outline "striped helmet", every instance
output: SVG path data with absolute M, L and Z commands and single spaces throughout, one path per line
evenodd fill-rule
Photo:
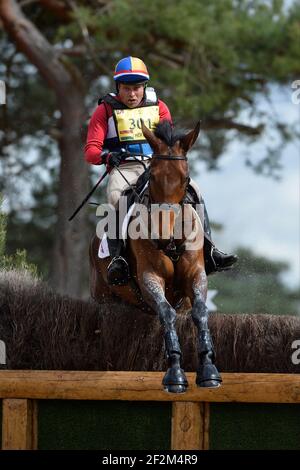
M 129 56 L 120 60 L 117 64 L 115 68 L 114 77 L 115 82 L 133 83 L 144 82 L 149 80 L 149 74 L 146 66 L 142 60 L 138 58 Z

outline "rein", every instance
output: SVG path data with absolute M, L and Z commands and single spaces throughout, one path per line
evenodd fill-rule
M 152 155 L 152 157 L 148 155 L 144 154 L 136 153 L 130 153 L 130 156 L 137 157 L 137 156 L 141 156 L 150 158 L 154 158 L 160 160 L 171 160 L 175 161 L 176 160 L 187 161 L 187 157 L 185 156 L 179 156 L 171 155 L 170 150 L 169 148 L 169 155 L 155 154 Z M 141 203 L 143 201 L 142 200 L 138 193 L 135 191 L 134 186 L 130 183 L 129 182 L 118 167 L 115 167 L 120 175 L 121 175 L 127 184 L 136 196 Z M 135 161 L 139 163 L 143 164 L 145 170 L 146 168 L 144 162 L 135 158 L 134 159 Z M 189 176 L 187 176 L 187 181 L 189 180 Z M 167 204 L 169 203 L 165 203 L 163 204 Z M 126 160 L 125 158 L 124 163 Z M 181 203 L 179 204 L 182 204 L 182 200 Z
M 187 161 L 187 157 L 185 156 L 166 155 L 155 154 L 153 154 L 153 158 L 161 160 L 180 160 Z

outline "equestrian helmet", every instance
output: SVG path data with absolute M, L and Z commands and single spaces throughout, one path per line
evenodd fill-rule
M 139 83 L 148 81 L 150 77 L 146 66 L 144 62 L 140 59 L 132 56 L 128 56 L 120 60 L 117 64 L 115 68 L 114 76 L 114 80 L 118 83 Z

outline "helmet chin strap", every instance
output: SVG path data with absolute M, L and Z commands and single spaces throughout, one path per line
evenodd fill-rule
M 145 82 L 144 87 L 144 89 L 143 100 L 147 99 L 146 98 L 146 89 L 148 85 L 148 82 L 149 81 Z

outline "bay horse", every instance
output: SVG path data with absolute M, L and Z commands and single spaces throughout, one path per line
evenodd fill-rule
M 188 298 L 192 306 L 191 313 L 193 321 L 197 327 L 198 349 L 198 364 L 196 378 L 196 384 L 200 387 L 218 387 L 222 381 L 221 377 L 215 365 L 215 355 L 208 325 L 208 309 L 205 304 L 207 293 L 207 278 L 205 270 L 203 243 L 196 247 L 186 248 L 189 234 L 184 233 L 180 239 L 174 239 L 174 230 L 177 216 L 171 207 L 176 206 L 184 207 L 184 219 L 189 221 L 190 232 L 203 234 L 201 222 L 191 204 L 184 204 L 189 180 L 188 161 L 186 155 L 197 139 L 200 129 L 200 122 L 192 131 L 185 133 L 176 131 L 168 121 L 162 121 L 153 132 L 142 123 L 142 132 L 154 151 L 150 163 L 150 170 L 148 204 L 163 204 L 171 212 L 167 228 L 163 227 L 161 217 L 155 231 L 159 233 L 158 240 L 140 238 L 127 240 L 126 254 L 133 280 L 137 289 L 130 284 L 126 286 L 108 286 L 106 272 L 110 259 L 99 259 L 98 252 L 100 241 L 96 235 L 90 244 L 91 295 L 98 302 L 113 294 L 132 304 L 140 306 L 141 299 L 158 316 L 164 331 L 165 348 L 168 361 L 168 369 L 162 381 L 165 390 L 174 393 L 182 393 L 186 391 L 188 384 L 186 376 L 180 365 L 182 354 L 175 326 L 176 314 L 175 305 L 179 298 Z M 178 256 L 172 257 L 168 251 L 170 244 Z M 162 229 L 168 235 L 162 239 Z

